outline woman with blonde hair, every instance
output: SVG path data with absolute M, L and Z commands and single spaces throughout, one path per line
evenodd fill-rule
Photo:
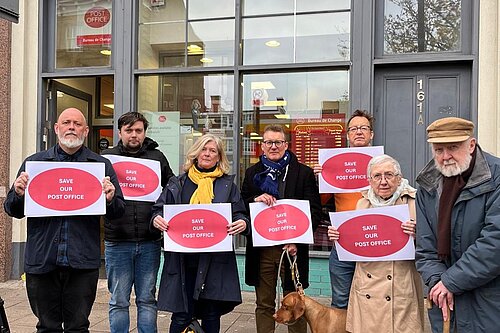
M 235 306 L 241 303 L 241 293 L 234 251 L 228 252 L 183 253 L 164 251 L 164 263 L 158 298 L 158 309 L 172 312 L 170 333 L 180 333 L 189 325 L 193 318 L 201 319 L 201 325 L 206 333 L 215 333 L 220 331 L 220 317 L 233 310 Z M 233 222 L 228 225 L 228 234 L 233 235 L 248 232 L 249 220 L 238 189 L 234 182 L 234 176 L 229 176 L 230 166 L 224 148 L 223 141 L 215 135 L 205 134 L 196 141 L 187 153 L 184 169 L 185 173 L 177 177 L 171 177 L 153 208 L 152 225 L 157 229 L 168 232 L 168 222 L 162 217 L 164 205 L 177 204 L 194 204 L 231 203 Z

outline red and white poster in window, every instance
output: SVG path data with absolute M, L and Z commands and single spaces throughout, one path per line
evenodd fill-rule
M 80 6 L 77 15 L 77 29 L 78 33 L 76 36 L 76 47 L 90 46 L 111 45 L 112 37 L 112 1 L 98 1 L 86 6 L 84 5 Z

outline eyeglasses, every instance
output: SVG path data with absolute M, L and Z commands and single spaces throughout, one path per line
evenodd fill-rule
M 397 174 L 390 172 L 386 172 L 388 173 L 380 174 L 376 174 L 370 177 L 370 179 L 375 180 L 373 181 L 380 182 L 383 178 L 387 181 L 390 181 L 396 177 L 397 176 L 399 176 L 399 174 Z
M 362 125 L 364 126 L 353 126 L 348 128 L 347 131 L 352 134 L 356 133 L 359 130 L 361 130 L 362 133 L 369 133 L 371 131 L 371 127 L 366 125 Z
M 273 144 L 278 148 L 282 147 L 283 145 L 286 141 L 280 140 L 276 141 L 266 140 L 268 141 L 263 141 L 263 143 L 267 148 L 271 148 L 273 145 Z

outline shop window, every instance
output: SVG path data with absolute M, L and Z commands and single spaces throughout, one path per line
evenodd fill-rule
M 197 0 L 189 0 L 188 12 L 188 16 L 189 20 L 231 17 L 235 17 L 235 0 L 219 0 L 215 1 Z
M 384 54 L 398 54 L 407 53 L 430 52 L 461 51 L 462 4 L 462 0 L 451 0 L 447 1 L 437 0 L 385 0 L 384 13 Z
M 307 12 L 337 10 L 350 10 L 350 0 L 338 0 L 334 1 L 328 0 L 275 0 L 271 1 L 267 0 L 243 0 L 243 15 L 247 16 L 254 15 L 269 15 L 282 14 L 294 12 L 302 13 Z
M 56 29 L 56 68 L 111 66 L 112 27 L 112 0 L 81 1 L 57 0 Z
M 247 168 L 258 162 L 259 157 L 262 153 L 261 147 L 263 130 L 269 124 L 279 124 L 283 126 L 289 142 L 289 148 L 297 157 L 300 162 L 312 166 L 318 162 L 318 148 L 327 148 L 346 147 L 345 124 L 349 107 L 349 84 L 348 71 L 326 71 L 270 74 L 249 74 L 243 76 L 242 87 L 242 109 L 240 130 L 241 142 L 240 174 L 244 175 Z M 312 249 L 317 250 L 330 250 L 332 244 L 328 240 L 326 234 L 326 228 L 329 223 L 327 211 L 332 202 L 332 196 L 326 195 L 322 199 L 325 211 L 322 217 L 322 225 L 315 233 L 315 243 Z
M 298 12 L 297 8 L 287 14 L 244 17 L 242 30 L 243 65 L 270 64 L 297 63 L 336 61 L 348 61 L 350 57 L 350 10 L 346 9 L 327 12 Z M 304 10 L 309 7 L 303 6 Z
M 235 7 L 234 0 L 228 0 L 213 2 L 195 0 L 187 1 L 167 1 L 161 5 L 153 6 L 143 1 L 139 6 L 139 16 L 138 63 L 140 69 L 152 69 L 164 67 L 201 67 L 232 66 L 234 62 Z
M 187 151 L 196 140 L 205 133 L 212 133 L 223 138 L 230 163 L 232 163 L 234 150 L 233 129 L 234 103 L 233 99 L 234 79 L 233 75 L 219 74 L 187 74 L 181 75 L 145 76 L 139 78 L 138 93 L 138 110 L 146 116 L 150 123 L 147 134 L 159 143 L 159 148 L 166 155 L 173 170 L 177 174 L 182 173 L 182 167 Z

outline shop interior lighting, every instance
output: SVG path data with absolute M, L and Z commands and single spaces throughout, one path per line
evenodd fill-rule
M 206 57 L 204 57 L 200 59 L 200 62 L 205 63 L 212 63 L 214 60 L 210 58 Z
M 266 42 L 265 41 L 265 45 L 272 48 L 275 48 L 280 46 L 280 42 L 279 42 L 275 40 L 270 40 Z
M 107 49 L 103 49 L 105 50 L 101 50 L 100 53 L 106 56 L 110 56 L 111 54 L 111 50 Z
M 203 48 L 201 46 L 194 44 L 189 44 L 191 45 L 187 46 L 188 55 L 202 55 L 204 52 Z
M 252 90 L 261 89 L 276 89 L 276 87 L 269 81 L 258 81 L 254 82 L 251 82 L 251 88 Z

